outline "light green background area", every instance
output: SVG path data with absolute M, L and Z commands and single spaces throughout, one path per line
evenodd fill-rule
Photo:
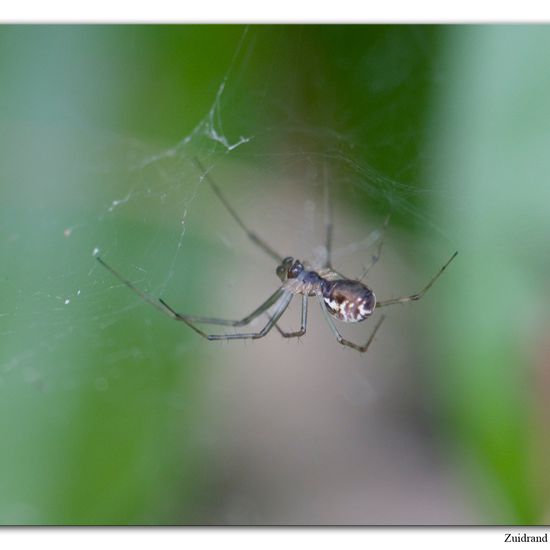
M 194 154 L 219 174 L 233 171 L 236 202 L 243 187 L 268 200 L 276 177 L 292 169 L 296 158 L 328 161 L 335 178 L 333 189 L 340 203 L 381 220 L 390 209 L 392 226 L 424 253 L 414 264 L 438 265 L 457 248 L 459 255 L 426 311 L 417 350 L 411 350 L 411 369 L 418 368 L 429 382 L 430 428 L 477 512 L 478 523 L 547 524 L 549 516 L 548 441 L 550 362 L 547 340 L 549 323 L 550 145 L 550 28 L 543 26 L 272 26 L 264 27 L 218 26 L 0 26 L 0 497 L 0 524 L 177 524 L 230 522 L 219 510 L 234 489 L 219 479 L 223 459 L 206 443 L 204 390 L 214 359 L 228 349 L 197 342 L 197 336 L 139 302 L 96 264 L 91 255 L 96 246 L 145 289 L 171 297 L 191 311 L 217 313 L 218 290 L 212 290 L 225 264 L 239 262 L 234 249 L 212 235 L 210 218 L 228 226 L 188 160 Z M 231 151 L 213 138 L 213 128 L 230 144 L 250 140 Z M 256 183 L 247 170 L 268 175 Z M 152 162 L 158 151 L 175 153 Z

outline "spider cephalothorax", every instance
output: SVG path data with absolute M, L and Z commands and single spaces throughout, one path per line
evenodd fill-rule
M 299 277 L 304 271 L 304 266 L 299 260 L 295 260 L 291 257 L 287 257 L 282 260 L 281 264 L 277 267 L 276 272 L 278 277 L 284 282 L 288 279 L 295 279 Z

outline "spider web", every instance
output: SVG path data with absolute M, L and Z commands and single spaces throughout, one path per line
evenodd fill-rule
M 248 225 L 266 236 L 276 229 L 290 228 L 287 240 L 293 243 L 291 253 L 307 258 L 323 256 L 322 179 L 329 176 L 334 187 L 344 189 L 349 203 L 355 199 L 371 203 L 374 224 L 381 224 L 380 216 L 390 213 L 406 219 L 409 226 L 419 225 L 440 232 L 418 206 L 426 189 L 406 184 L 377 170 L 368 160 L 370 147 L 362 145 L 356 134 L 360 133 L 347 121 L 331 127 L 321 126 L 318 120 L 313 123 L 291 103 L 284 104 L 280 98 L 288 95 L 290 90 L 276 87 L 277 59 L 273 51 L 268 57 L 266 78 L 256 76 L 255 80 L 266 84 L 248 91 L 244 84 L 251 73 L 264 63 L 259 61 L 261 33 L 244 29 L 228 68 L 216 90 L 211 107 L 190 132 L 173 146 L 152 153 L 142 152 L 131 166 L 128 191 L 112 201 L 107 210 L 109 215 L 121 208 L 132 208 L 136 202 L 149 202 L 158 217 L 171 218 L 171 245 L 167 246 L 167 257 L 153 263 L 161 269 L 154 275 L 155 285 L 151 290 L 162 296 L 175 283 L 174 278 L 189 263 L 181 256 L 187 224 L 187 214 L 197 198 L 205 204 L 199 208 L 207 221 L 212 210 L 224 220 L 213 235 L 209 223 L 202 238 L 220 242 L 228 252 L 243 255 L 240 270 L 249 271 L 253 265 L 259 265 L 265 274 L 265 258 L 247 242 L 245 236 L 230 229 L 237 229 L 206 186 L 194 159 L 199 160 L 245 214 Z M 380 240 L 381 232 L 375 229 L 364 237 L 335 250 L 335 259 L 361 253 Z M 216 274 L 209 283 L 210 288 L 219 289 L 218 296 L 234 293 L 231 284 L 223 276 L 225 264 L 221 262 L 211 270 Z M 298 186 L 302 193 L 293 212 L 284 197 L 296 192 Z M 273 209 L 265 199 L 268 193 L 284 195 Z M 409 175 L 416 170 L 410 165 L 391 170 L 398 176 Z M 254 117 L 239 119 L 253 104 L 259 104 Z M 373 82 L 372 87 L 397 85 L 391 82 Z M 158 249 L 158 238 L 154 237 L 150 249 Z M 263 229 L 269 220 L 275 229 Z M 240 185 L 235 196 L 233 185 Z M 172 230 L 179 223 L 182 231 Z M 354 273 L 362 271 L 358 265 Z
M 276 29 L 246 28 L 236 31 L 227 69 L 208 83 L 212 102 L 182 138 L 168 148 L 101 130 L 89 131 L 74 149 L 86 145 L 84 163 L 71 171 L 87 183 L 73 182 L 80 197 L 71 199 L 75 214 L 67 212 L 41 223 L 40 231 L 61 237 L 54 265 L 44 278 L 4 279 L 5 292 L 17 299 L 7 300 L 0 314 L 0 335 L 9 339 L 21 325 L 36 335 L 47 332 L 48 338 L 33 338 L 24 351 L 5 346 L 0 368 L 3 378 L 19 369 L 29 381 L 52 377 L 34 363 L 46 353 L 60 353 L 77 331 L 82 336 L 94 325 L 104 331 L 123 314 L 141 305 L 91 259 L 85 262 L 82 258 L 96 251 L 147 292 L 180 300 L 195 291 L 197 280 L 205 282 L 214 303 L 206 314 L 223 316 L 222 306 L 232 301 L 231 312 L 237 316 L 253 302 L 240 303 L 239 289 L 248 279 L 272 278 L 274 266 L 251 245 L 209 191 L 193 159 L 199 159 L 220 185 L 249 226 L 268 239 L 273 228 L 286 236 L 279 241 L 293 243 L 293 250 L 280 251 L 309 259 L 323 250 L 323 169 L 329 172 L 337 204 L 358 202 L 372 206 L 372 222 L 365 224 L 364 234 L 356 233 L 356 242 L 341 243 L 334 260 L 352 256 L 378 240 L 380 232 L 371 233 L 389 212 L 393 222 L 439 231 L 420 208 L 425 187 L 402 183 L 418 176 L 418 160 L 394 163 L 390 170 L 379 170 L 369 161 L 379 152 L 408 146 L 417 137 L 412 123 L 404 136 L 379 138 L 375 143 L 362 142 L 363 136 L 377 132 L 379 125 L 400 115 L 399 105 L 391 106 L 396 112 L 381 113 L 367 105 L 364 113 L 347 112 L 331 97 L 330 74 L 308 70 L 308 32 L 304 29 Z M 413 69 L 411 60 L 396 58 L 397 52 L 385 53 L 395 65 L 393 71 L 379 71 L 379 53 L 387 50 L 388 37 L 382 32 L 359 59 L 371 73 L 365 89 L 372 95 L 393 92 Z M 314 109 L 298 96 L 300 85 L 319 103 Z M 243 275 L 226 278 L 227 265 L 236 262 Z M 21 262 L 21 269 L 36 272 L 29 257 Z M 9 219 L 3 222 L 8 239 L 7 258 L 10 254 Z M 283 56 L 297 56 L 289 72 Z M 421 36 L 412 40 L 418 48 L 426 47 Z M 347 217 L 336 214 L 336 222 L 345 226 Z M 283 65 L 289 74 L 284 82 L 279 79 Z M 353 267 L 353 274 L 361 272 L 361 262 Z M 201 254 L 196 252 L 211 247 L 211 254 Z M 72 260 L 78 255 L 85 270 Z M 17 243 L 17 231 L 12 231 L 12 242 Z M 81 316 L 85 310 L 88 316 L 83 326 Z M 189 113 L 186 124 L 198 113 Z M 71 138 L 72 128 L 62 139 Z
M 342 272 L 356 277 L 369 261 L 386 216 L 391 213 L 390 234 L 402 231 L 442 233 L 425 212 L 426 199 L 435 193 L 420 182 L 427 169 L 418 146 L 421 130 L 409 107 L 410 86 L 427 90 L 433 70 L 428 34 L 413 29 L 407 39 L 418 52 L 408 58 L 387 29 L 373 30 L 374 38 L 365 39 L 359 30 L 291 28 L 235 27 L 219 38 L 221 46 L 213 47 L 208 36 L 214 29 L 178 30 L 193 35 L 182 47 L 185 54 L 199 56 L 192 68 L 173 60 L 166 67 L 183 72 L 173 96 L 182 95 L 178 110 L 159 90 L 151 102 L 144 91 L 127 83 L 110 108 L 100 109 L 93 94 L 106 94 L 98 85 L 89 93 L 75 81 L 82 77 L 81 64 L 98 43 L 92 32 L 48 39 L 48 46 L 59 57 L 70 38 L 76 46 L 62 61 L 63 71 L 75 75 L 58 101 L 47 97 L 50 112 L 43 109 L 31 91 L 41 79 L 51 83 L 66 74 L 55 72 L 60 57 L 34 58 L 45 36 L 12 37 L 13 43 L 25 54 L 21 64 L 27 68 L 27 79 L 9 79 L 13 98 L 25 90 L 28 96 L 20 109 L 34 122 L 27 128 L 14 113 L 11 128 L 0 144 L 6 158 L 2 171 L 5 181 L 23 181 L 0 190 L 5 215 L 0 220 L 4 243 L 0 254 L 3 266 L 0 317 L 0 387 L 20 389 L 31 404 L 36 389 L 53 401 L 62 396 L 68 409 L 80 406 L 78 389 L 86 388 L 107 395 L 110 388 L 129 385 L 128 392 L 155 384 L 175 385 L 174 380 L 198 374 L 191 366 L 182 373 L 179 365 L 214 364 L 221 352 L 234 358 L 252 349 L 250 342 L 212 347 L 178 323 L 170 323 L 101 267 L 92 256 L 98 253 L 138 287 L 185 313 L 237 319 L 255 308 L 276 289 L 278 282 L 272 260 L 252 245 L 212 193 L 194 159 L 200 160 L 246 223 L 279 252 L 310 261 L 324 254 L 324 177 L 331 181 L 335 231 L 335 261 Z M 147 124 L 112 129 L 110 120 L 133 92 L 140 96 L 139 108 L 147 108 Z M 123 73 L 143 84 L 156 79 L 162 57 L 141 60 L 135 71 L 152 71 L 147 80 Z M 96 72 L 118 42 L 109 33 L 106 47 L 95 61 Z M 342 352 L 321 324 L 310 329 L 325 331 L 320 341 L 334 353 Z M 151 36 L 126 36 L 136 49 L 151 45 Z M 335 55 L 323 50 L 323 44 L 336 44 L 341 36 L 348 45 Z M 161 397 L 179 408 L 182 394 L 170 389 Z M 284 328 L 298 328 L 299 311 L 292 307 Z M 355 341 L 364 341 L 371 328 L 354 327 Z M 124 58 L 105 77 L 117 82 L 117 71 L 124 71 Z M 354 366 L 364 364 L 362 356 L 347 354 Z M 319 344 L 309 333 L 300 347 Z M 391 262 L 392 234 L 385 241 Z M 3 71 L 17 76 L 17 67 L 6 66 Z M 193 75 L 203 70 L 206 76 L 193 83 Z M 151 130 L 157 117 L 164 130 Z M 373 272 L 375 284 L 387 278 Z M 46 77 L 39 71 L 41 62 L 48 68 Z M 7 410 L 16 405 L 7 399 Z

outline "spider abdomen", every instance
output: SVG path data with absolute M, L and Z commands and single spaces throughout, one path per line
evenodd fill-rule
M 376 303 L 376 299 L 374 293 L 367 287 L 359 281 L 345 280 L 337 281 L 325 281 L 322 294 L 329 313 L 341 321 L 346 322 L 361 322 L 371 315 L 374 310 Z

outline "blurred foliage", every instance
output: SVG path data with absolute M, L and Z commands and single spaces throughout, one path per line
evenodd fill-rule
M 492 490 L 481 500 L 505 511 L 500 515 L 492 511 L 491 521 L 501 523 L 543 523 L 548 521 L 548 473 L 542 464 L 548 461 L 546 422 L 549 417 L 544 388 L 548 387 L 547 319 L 549 254 L 545 236 L 548 232 L 550 193 L 547 183 L 548 157 L 543 152 L 550 144 L 550 105 L 547 92 L 550 77 L 545 60 L 550 43 L 550 28 L 536 27 L 459 27 L 450 30 L 444 52 L 450 71 L 434 107 L 433 132 L 438 143 L 436 176 L 446 186 L 438 205 L 449 232 L 456 236 L 461 255 L 460 277 L 456 277 L 438 338 L 443 366 L 444 400 L 455 430 L 460 436 L 464 452 L 482 463 L 484 473 L 491 481 Z

